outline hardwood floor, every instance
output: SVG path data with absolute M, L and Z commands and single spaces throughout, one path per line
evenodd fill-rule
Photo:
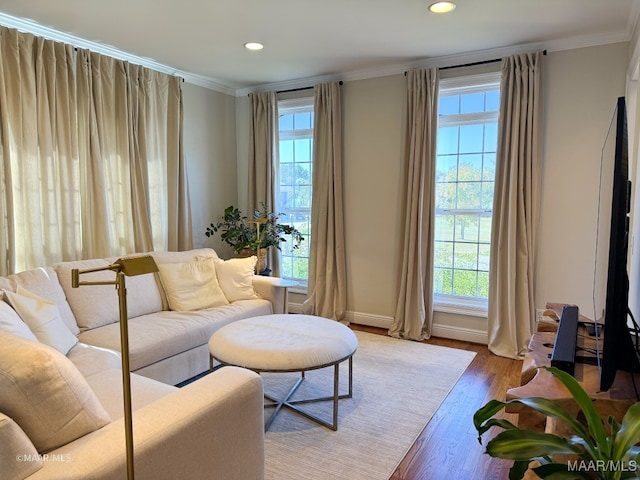
M 477 442 L 477 435 L 472 422 L 474 412 L 492 398 L 503 399 L 508 388 L 518 385 L 522 362 L 492 355 L 486 346 L 467 342 L 438 338 L 430 338 L 426 343 L 474 351 L 477 355 L 409 451 L 389 480 L 476 480 L 507 479 L 511 462 L 492 458 L 483 453 L 485 448 Z M 386 330 L 382 329 L 351 324 L 353 329 L 386 335 Z M 516 416 L 504 414 L 503 417 L 515 422 Z

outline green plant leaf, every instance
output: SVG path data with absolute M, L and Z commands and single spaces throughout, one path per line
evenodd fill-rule
M 509 480 L 521 480 L 529 469 L 529 465 L 530 461 L 526 460 L 524 461 L 514 461 L 513 465 L 509 471 Z
M 564 439 L 555 435 L 540 432 L 536 432 L 519 429 L 512 429 L 501 432 L 488 443 L 486 447 L 486 452 L 493 457 L 522 461 L 554 454 L 579 454 L 584 453 L 582 449 L 571 444 Z
M 531 397 L 514 400 L 533 409 L 546 416 L 556 418 L 565 421 L 573 431 L 584 438 L 589 439 L 589 434 L 580 422 L 576 419 L 559 404 L 555 401 L 540 397 Z
M 473 420 L 474 425 L 479 434 L 478 439 L 481 444 L 481 435 L 487 431 L 491 427 L 484 424 L 508 404 L 495 399 L 488 402 L 474 413 Z
M 628 409 L 623 418 L 618 433 L 614 438 L 613 452 L 612 459 L 622 459 L 635 444 L 640 443 L 640 402 L 633 405 Z
M 486 432 L 492 425 L 486 425 L 486 421 L 507 405 L 517 403 L 527 406 L 546 416 L 549 416 L 563 420 L 579 435 L 588 439 L 589 435 L 582 425 L 574 418 L 561 406 L 557 402 L 539 397 L 528 397 L 526 398 L 510 400 L 506 402 L 501 402 L 497 400 L 492 400 L 474 414 L 474 424 L 480 436 Z
M 491 418 L 484 423 L 482 427 L 483 430 L 486 431 L 495 426 L 501 428 L 505 430 L 516 429 L 520 428 L 515 425 L 506 419 L 496 418 Z
M 569 391 L 581 410 L 585 416 L 589 429 L 591 435 L 600 449 L 607 449 L 607 436 L 601 419 L 597 411 L 593 405 L 593 401 L 577 381 L 576 379 L 567 373 L 554 367 L 541 367 L 546 369 L 562 382 Z

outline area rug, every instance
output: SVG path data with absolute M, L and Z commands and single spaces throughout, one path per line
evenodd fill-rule
M 283 410 L 265 434 L 266 480 L 383 480 L 388 479 L 474 357 L 473 352 L 396 339 L 385 336 L 356 331 L 359 343 L 354 359 L 353 398 L 340 400 L 338 431 L 332 431 L 288 410 Z M 295 394 L 294 399 L 331 395 L 333 386 L 333 367 L 307 372 L 305 381 Z M 297 378 L 296 374 L 263 374 L 265 392 L 283 395 Z M 330 401 L 305 405 L 307 411 L 330 421 L 332 413 Z M 341 394 L 348 391 L 348 362 L 343 362 L 340 371 Z M 265 418 L 271 414 L 271 409 L 265 409 Z

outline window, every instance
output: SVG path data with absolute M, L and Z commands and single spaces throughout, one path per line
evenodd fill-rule
M 438 109 L 439 117 L 436 152 L 434 266 L 434 303 L 439 310 L 445 310 L 449 307 L 461 307 L 469 310 L 464 313 L 486 312 L 488 295 L 491 228 L 495 174 L 500 90 L 499 73 L 441 80 Z
M 312 163 L 314 111 L 312 97 L 280 101 L 278 105 L 279 115 L 279 156 L 277 182 L 276 211 L 283 214 L 281 222 L 292 224 L 304 235 L 304 240 L 299 248 L 294 250 L 291 246 L 291 242 L 285 242 L 282 247 L 281 258 L 281 276 L 286 279 L 293 280 L 306 287 L 308 279 L 310 238 L 311 234 Z

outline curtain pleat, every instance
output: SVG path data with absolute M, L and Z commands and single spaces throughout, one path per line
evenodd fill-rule
M 182 141 L 182 97 L 180 79 L 81 49 L 75 52 L 73 47 L 0 26 L 0 212 L 3 226 L 0 236 L 0 275 L 67 260 L 123 255 L 140 251 L 192 248 L 192 235 L 189 197 Z
M 83 233 L 83 254 L 85 258 L 117 256 L 136 251 L 132 211 L 122 207 L 130 204 L 131 190 L 130 171 L 135 146 L 132 139 L 131 98 L 128 63 L 85 50 L 78 50 L 78 79 L 83 88 L 78 88 L 79 102 L 82 106 L 83 120 L 87 119 L 88 135 L 80 137 L 82 163 L 81 168 L 81 188 L 84 194 L 82 223 Z
M 519 358 L 526 353 L 528 344 L 535 322 L 535 244 L 539 213 L 540 181 L 540 158 L 542 107 L 541 74 L 542 65 L 540 52 L 509 56 L 502 61 L 501 96 L 491 247 L 488 324 L 489 348 L 493 353 L 510 358 Z
M 3 223 L 0 258 L 0 275 L 38 265 L 46 265 L 77 257 L 80 251 L 79 230 L 79 193 L 76 188 L 78 173 L 78 150 L 75 120 L 76 93 L 73 78 L 73 47 L 21 33 L 0 26 L 0 116 L 1 128 L 0 169 L 2 173 L 2 187 L 0 205 Z
M 438 91 L 439 77 L 438 69 L 427 69 L 411 70 L 407 72 L 407 107 L 405 145 L 405 174 L 404 229 L 402 251 L 402 266 L 398 273 L 398 295 L 395 316 L 389 332 L 390 336 L 415 340 L 421 340 L 430 336 L 433 314 L 433 249 L 435 214 L 435 175 Z
M 261 202 L 264 202 L 270 211 L 274 211 L 276 203 L 275 192 L 275 183 L 277 176 L 277 165 L 278 151 L 276 137 L 278 125 L 277 96 L 275 92 L 249 93 L 251 109 L 249 157 L 249 163 L 248 216 L 252 216 L 253 210 L 261 208 Z M 275 248 L 270 248 L 268 253 L 267 262 L 274 276 L 280 276 L 279 266 L 280 262 L 279 250 Z
M 182 88 L 182 80 L 177 77 L 169 77 L 167 115 L 167 130 L 166 137 L 167 149 L 166 153 L 167 157 L 168 229 L 167 249 L 171 251 L 185 251 L 193 248 L 193 233 L 190 197 L 186 163 L 184 152 L 183 125 L 184 120 Z
M 303 305 L 303 312 L 345 322 L 346 300 L 346 268 L 344 230 L 342 135 L 342 119 L 340 89 L 337 81 L 315 86 L 314 92 L 313 183 L 311 218 L 311 232 L 308 290 L 308 296 Z

